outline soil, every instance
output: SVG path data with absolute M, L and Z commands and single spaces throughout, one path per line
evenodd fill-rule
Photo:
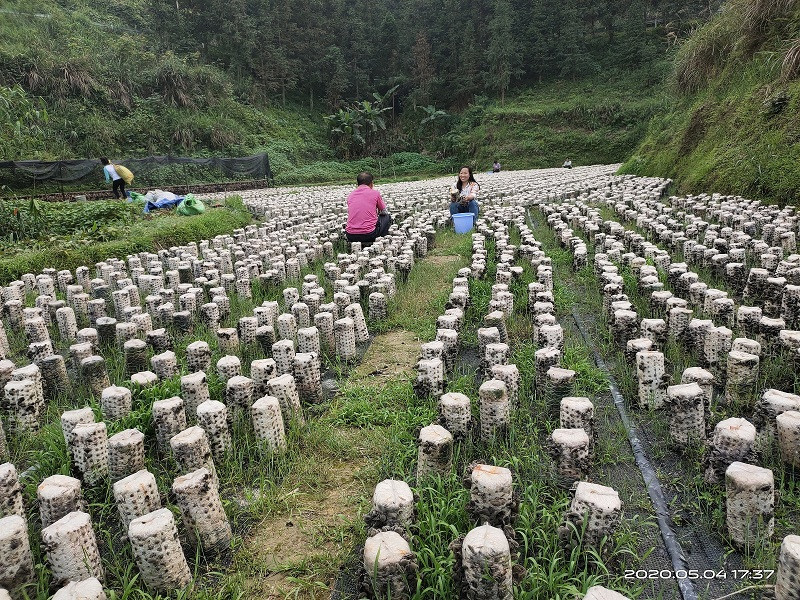
M 457 255 L 439 255 L 431 254 L 433 255 L 428 255 L 425 259 L 427 263 L 437 266 L 449 265 L 461 259 L 461 257 Z
M 367 460 L 359 463 L 343 462 L 326 465 L 320 469 L 320 478 L 315 484 L 318 491 L 295 489 L 286 494 L 287 510 L 266 520 L 256 527 L 248 543 L 248 550 L 260 572 L 246 580 L 246 598 L 270 600 L 289 597 L 307 599 L 329 598 L 338 579 L 338 587 L 351 588 L 357 584 L 347 578 L 357 571 L 357 558 L 345 541 L 334 535 L 336 527 L 360 518 L 359 499 L 371 494 L 359 477 L 359 470 L 368 465 Z M 367 380 L 380 385 L 384 382 L 413 376 L 414 364 L 419 356 L 420 342 L 413 333 L 405 330 L 396 330 L 373 337 L 367 347 L 360 363 L 349 375 L 350 381 Z M 330 574 L 328 580 L 314 584 L 298 584 L 297 570 L 308 570 L 313 562 L 326 564 L 341 562 L 344 554 L 346 563 L 341 574 Z
M 725 546 L 718 531 L 700 514 L 692 503 L 696 498 L 675 485 L 687 479 L 684 465 L 672 448 L 664 448 L 663 437 L 656 433 L 647 416 L 629 408 L 628 413 L 637 430 L 644 451 L 657 473 L 670 513 L 670 522 L 685 555 L 687 568 L 706 573 L 744 569 L 744 561 L 740 553 Z M 631 449 L 626 441 L 618 445 L 620 453 L 618 463 L 604 466 L 603 483 L 617 489 L 625 504 L 629 496 L 625 512 L 627 518 L 634 514 L 653 523 L 652 527 L 638 528 L 640 552 L 654 549 L 637 567 L 640 571 L 645 570 L 673 572 L 672 566 L 655 521 L 655 516 L 642 479 L 630 477 L 632 471 L 638 472 Z M 743 583 L 732 578 L 704 578 L 692 582 L 700 598 L 712 598 L 732 593 Z M 588 332 L 595 345 L 598 321 L 585 301 L 586 294 L 595 292 L 580 288 L 573 277 L 565 277 L 565 281 L 576 293 L 576 309 L 582 319 L 586 321 Z M 641 598 L 680 598 L 677 582 L 673 579 L 647 578 Z M 621 421 L 609 393 L 594 399 L 598 425 L 604 421 L 611 427 L 620 427 Z M 609 367 L 614 371 L 616 356 L 603 356 Z M 561 319 L 564 328 L 574 329 L 574 322 L 570 319 Z
M 374 337 L 364 355 L 361 362 L 350 375 L 350 379 L 355 381 L 366 379 L 379 382 L 409 377 L 413 374 L 415 361 L 419 358 L 420 348 L 420 341 L 412 332 L 404 330 L 395 330 Z
M 623 503 L 624 520 L 637 519 L 638 523 L 634 527 L 637 536 L 636 547 L 638 555 L 644 557 L 637 566 L 637 570 L 656 571 L 672 571 L 671 561 L 663 542 L 652 505 L 629 442 L 624 436 L 622 421 L 610 392 L 606 392 L 591 399 L 595 406 L 595 425 L 601 439 L 611 440 L 607 444 L 614 461 L 606 459 L 602 464 L 594 466 L 589 477 L 590 481 L 611 487 L 618 492 Z M 654 578 L 645 582 L 641 598 L 680 598 L 679 591 L 673 580 Z M 570 336 L 581 337 L 573 318 L 563 318 L 559 321 Z M 594 315 L 588 314 L 583 317 L 592 324 L 587 328 L 592 331 L 594 324 Z
M 320 472 L 320 494 L 297 489 L 287 494 L 287 503 L 291 503 L 286 513 L 267 519 L 255 528 L 247 544 L 249 553 L 261 572 L 250 577 L 246 582 L 246 598 L 271 600 L 289 597 L 311 599 L 329 598 L 335 577 L 330 575 L 329 580 L 298 588 L 298 581 L 292 576 L 295 571 L 309 569 L 309 562 L 315 561 L 324 564 L 351 548 L 342 546 L 334 531 L 339 525 L 352 521 L 359 512 L 358 501 L 366 492 L 357 472 L 366 465 L 366 461 L 354 463 L 350 461 L 332 464 Z

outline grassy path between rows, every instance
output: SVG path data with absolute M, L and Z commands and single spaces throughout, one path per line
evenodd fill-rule
M 274 497 L 261 522 L 254 527 L 235 559 L 232 571 L 238 572 L 245 598 L 273 599 L 294 598 L 319 599 L 330 597 L 341 566 L 351 563 L 365 537 L 362 517 L 369 509 L 372 492 L 376 483 L 385 477 L 386 466 L 396 449 L 403 425 L 397 423 L 395 412 L 404 408 L 412 398 L 413 367 L 419 355 L 420 344 L 434 336 L 436 317 L 442 312 L 458 270 L 468 264 L 470 238 L 447 231 L 437 233 L 436 246 L 415 267 L 391 304 L 389 318 L 371 329 L 379 332 L 373 339 L 360 364 L 347 374 L 339 394 L 317 418 L 314 427 L 321 438 L 304 444 L 303 455 L 294 468 L 274 491 Z
M 237 442 L 229 453 L 216 464 L 222 497 L 234 531 L 233 551 L 222 556 L 187 556 L 196 576 L 194 586 L 180 593 L 179 598 L 197 600 L 237 600 L 241 598 L 328 598 L 340 568 L 364 541 L 362 514 L 368 510 L 374 484 L 387 476 L 398 453 L 415 450 L 408 421 L 398 423 L 398 410 L 416 422 L 431 421 L 430 413 L 404 409 L 415 402 L 410 377 L 422 342 L 432 338 L 436 316 L 442 312 L 457 270 L 468 263 L 470 237 L 440 231 L 435 248 L 413 268 L 408 280 L 398 286 L 398 296 L 390 303 L 391 317 L 381 323 L 370 323 L 370 330 L 376 335 L 364 358 L 365 363 L 350 370 L 326 352 L 322 363 L 335 374 L 341 392 L 329 402 L 306 407 L 306 425 L 287 425 L 288 451 L 276 456 L 265 450 L 255 438 L 247 415 L 236 413 L 230 433 Z M 59 419 L 64 410 L 90 406 L 101 420 L 100 405 L 82 382 L 49 401 L 40 433 L 28 436 L 10 436 L 9 459 L 26 476 L 22 478 L 35 563 L 46 562 L 38 540 L 40 526 L 35 488 L 47 475 L 72 473 Z M 164 598 L 144 591 L 128 545 L 124 542 L 110 485 L 104 484 L 83 489 L 104 559 L 107 583 L 112 600 Z M 153 401 L 180 395 L 179 375 L 145 389 L 133 387 L 133 412 L 124 418 L 108 422 L 108 435 L 136 427 L 152 440 L 155 436 L 151 409 Z M 146 447 L 146 467 L 155 475 L 159 491 L 168 507 L 175 508 L 170 489 L 177 470 L 172 456 L 153 445 Z M 235 327 L 240 316 L 248 315 L 265 300 L 282 300 L 282 287 L 253 284 L 253 298 L 231 297 L 231 312 L 222 325 Z M 213 347 L 212 365 L 222 356 L 214 333 L 198 323 L 190 333 L 172 332 L 177 361 L 185 370 L 185 347 L 191 341 L 204 340 Z M 127 380 L 122 352 L 116 344 L 102 348 L 111 381 L 124 385 Z M 24 331 L 8 330 L 12 359 L 24 365 L 27 342 Z M 50 597 L 50 574 L 43 568 L 40 577 L 26 591 L 29 597 L 44 600 Z M 241 345 L 239 355 L 245 376 L 253 359 L 266 357 L 258 344 Z M 207 374 L 211 397 L 222 401 L 225 385 L 213 368 Z M 54 332 L 54 348 L 66 356 L 69 343 Z M 303 270 L 325 280 L 321 260 Z
M 629 520 L 637 530 L 636 551 L 639 558 L 637 569 L 652 570 L 670 570 L 672 566 L 656 521 L 656 515 L 639 470 L 624 427 L 611 395 L 607 378 L 597 369 L 572 315 L 575 310 L 581 317 L 592 344 L 597 347 L 605 360 L 609 360 L 612 349 L 607 326 L 603 318 L 602 298 L 599 292 L 596 278 L 590 266 L 574 272 L 571 252 L 559 245 L 553 232 L 545 223 L 540 211 L 531 211 L 528 216 L 533 232 L 552 261 L 554 277 L 554 295 L 559 322 L 564 327 L 567 352 L 563 362 L 577 372 L 579 380 L 593 376 L 596 384 L 590 397 L 595 406 L 595 424 L 599 432 L 595 454 L 592 480 L 614 488 L 623 500 L 624 519 Z M 673 581 L 665 579 L 652 579 L 642 582 L 642 598 L 678 598 L 679 592 Z

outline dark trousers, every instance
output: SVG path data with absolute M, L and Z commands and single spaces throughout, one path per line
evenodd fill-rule
M 459 202 L 451 202 L 449 208 L 451 215 L 456 214 L 462 213 L 466 213 L 470 212 L 474 214 L 474 219 L 477 220 L 479 211 L 479 205 L 476 200 L 473 199 L 464 205 Z
M 123 199 L 126 197 L 125 186 L 125 181 L 121 178 L 120 178 L 113 181 L 112 188 L 113 193 L 115 198 L 119 199 L 120 198 L 119 194 L 121 190 L 121 196 Z
M 387 214 L 378 215 L 378 220 L 374 231 L 369 233 L 354 234 L 346 233 L 346 237 L 349 242 L 360 242 L 363 244 L 370 244 L 380 237 L 387 235 L 392 222 L 391 216 Z

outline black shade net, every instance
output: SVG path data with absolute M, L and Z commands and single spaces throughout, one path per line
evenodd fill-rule
M 167 156 L 150 156 L 141 158 L 111 159 L 112 163 L 124 165 L 136 175 L 143 175 L 160 168 L 176 165 L 187 165 L 217 169 L 227 177 L 248 177 L 254 179 L 273 179 L 268 157 L 265 152 L 254 156 L 227 158 L 218 157 L 198 158 Z M 98 159 L 81 159 L 77 160 L 45 161 L 26 160 L 20 161 L 0 161 L 0 177 L 3 169 L 10 170 L 16 175 L 21 174 L 37 181 L 53 181 L 63 183 L 78 181 L 89 176 L 95 178 L 102 175 L 102 165 Z

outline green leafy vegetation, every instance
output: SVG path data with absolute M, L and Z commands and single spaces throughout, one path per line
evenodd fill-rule
M 40 99 L 30 98 L 24 89 L 18 84 L 14 84 L 12 87 L 0 86 L 0 156 L 9 156 L 15 153 L 26 153 L 35 151 L 37 138 L 43 133 L 42 125 L 48 120 L 47 111 L 42 107 L 43 103 Z
M 444 172 L 451 172 L 457 169 L 457 162 L 449 161 L 438 161 L 428 155 L 414 152 L 399 152 L 383 158 L 373 157 L 347 161 L 334 159 L 322 161 L 316 161 L 290 168 L 285 172 L 278 172 L 274 180 L 281 185 L 289 185 L 309 183 L 332 183 L 345 182 L 351 184 L 355 181 L 355 175 L 362 171 L 371 171 L 381 181 L 391 178 L 403 177 L 407 178 L 411 175 L 440 175 Z
M 46 204 L 31 200 L 18 207 L 6 207 L 7 201 L 0 202 L 0 211 L 7 211 L 11 216 L 13 231 L 0 240 L 0 281 L 10 281 L 26 273 L 38 273 L 44 268 L 57 264 L 60 268 L 71 269 L 113 257 L 124 258 L 128 255 L 210 238 L 248 224 L 252 217 L 240 203 L 232 202 L 226 207 L 209 209 L 205 213 L 185 218 L 174 213 L 141 215 L 141 208 L 122 202 L 95 202 Z M 25 241 L 19 242 L 14 232 L 18 232 Z
M 800 4 L 794 1 L 764 0 L 736 0 L 726 4 L 713 20 L 693 34 L 681 47 L 676 59 L 673 75 L 674 94 L 669 103 L 669 109 L 651 120 L 645 139 L 623 166 L 622 172 L 672 177 L 683 190 L 729 193 L 784 203 L 794 202 L 800 190 L 800 158 L 798 109 L 800 101 L 800 82 L 798 78 L 798 38 L 800 34 Z
M 488 169 L 497 157 L 505 168 L 536 168 L 560 166 L 566 158 L 571 158 L 574 164 L 611 164 L 624 161 L 636 147 L 647 131 L 647 123 L 669 105 L 663 87 L 657 83 L 648 83 L 644 73 L 636 72 L 609 78 L 605 75 L 584 79 L 577 82 L 559 81 L 538 86 L 507 100 L 503 106 L 499 101 L 477 104 L 468 109 L 450 136 L 450 143 L 462 150 L 464 157 L 474 157 L 476 164 Z
M 378 162 L 367 164 L 392 177 L 450 171 L 466 161 L 482 168 L 497 157 L 510 167 L 559 165 L 567 153 L 579 164 L 621 161 L 641 139 L 645 124 L 659 104 L 658 89 L 668 32 L 682 34 L 708 17 L 717 4 L 661 1 L 618 7 L 613 1 L 568 0 L 555 6 L 518 0 L 399 4 L 386 2 L 274 3 L 266 5 L 238 0 L 168 3 L 145 0 L 118 0 L 108 3 L 9 0 L 4 4 L 0 35 L 0 106 L 6 121 L 0 154 L 5 159 L 159 155 L 239 155 L 267 151 L 278 183 L 314 183 L 347 180 L 364 165 L 348 162 L 362 156 Z M 138 185 L 221 179 L 221 173 L 180 169 L 137 180 Z M 18 191 L 32 183 L 3 169 L 1 181 Z
M 0 200 L 0 239 L 15 242 L 35 239 L 44 236 L 67 236 L 82 232 L 91 233 L 96 241 L 104 241 L 97 231 L 101 226 L 112 225 L 124 225 L 132 223 L 142 212 L 140 205 L 122 201 L 101 201 L 74 203 L 45 203 L 32 199 L 22 201 Z

